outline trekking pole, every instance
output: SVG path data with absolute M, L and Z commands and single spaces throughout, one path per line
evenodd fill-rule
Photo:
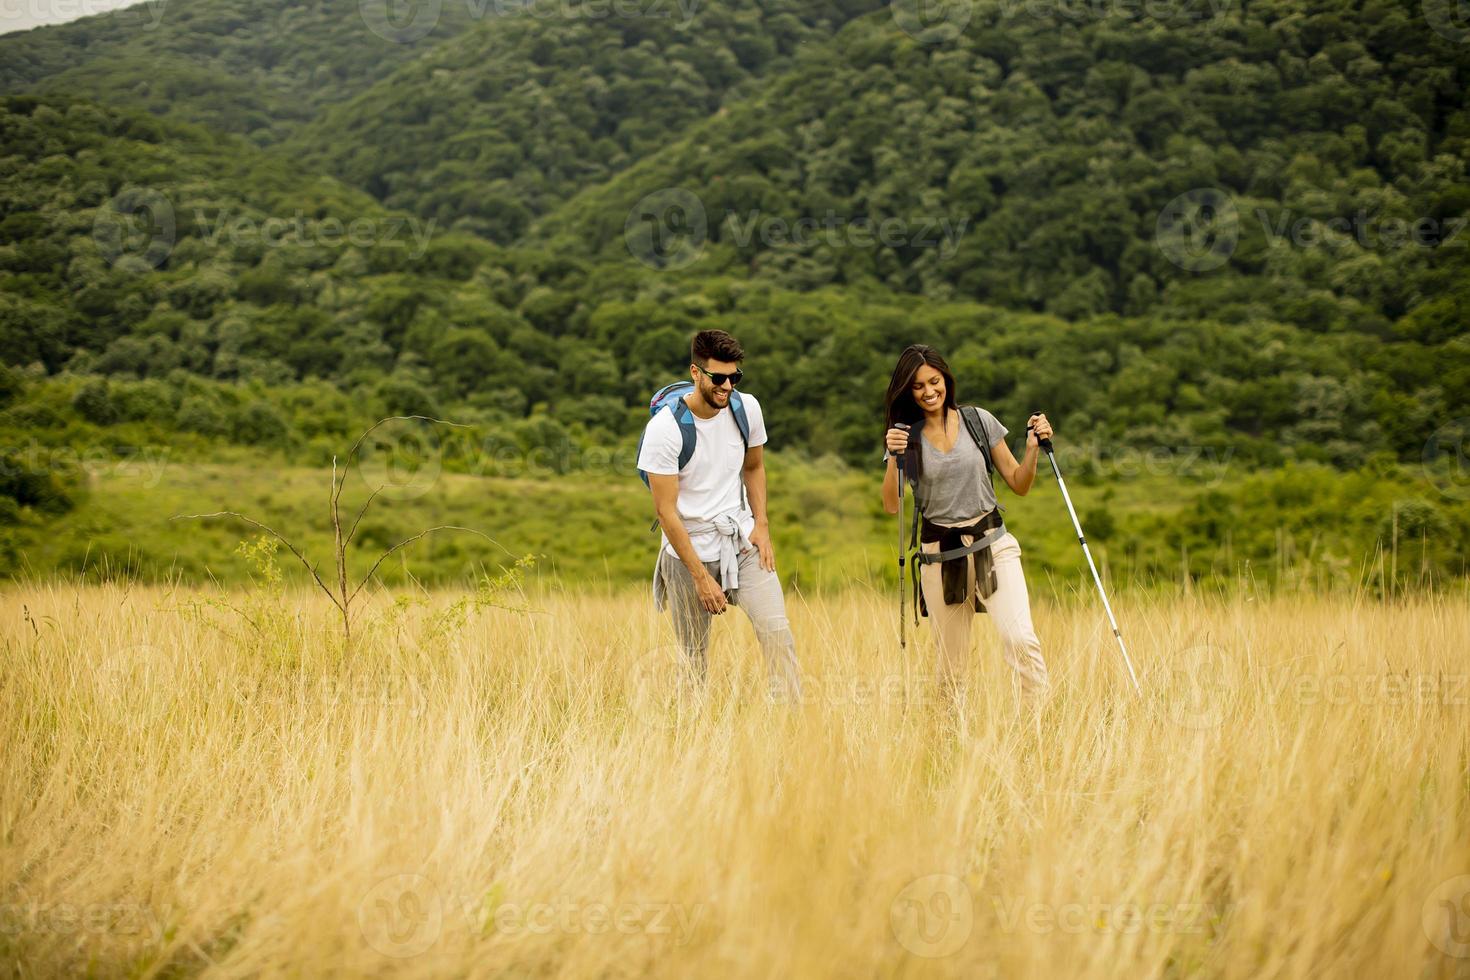
M 901 453 L 895 456 L 898 481 L 898 507 L 897 516 L 898 538 L 898 581 L 900 596 L 900 639 L 901 649 L 906 649 L 906 601 L 904 577 L 905 569 L 905 558 L 903 533 L 904 513 L 904 489 L 905 479 L 904 460 L 905 454 Z M 910 427 L 900 422 L 893 427 L 906 431 Z
M 1140 694 L 1141 690 L 1132 664 L 1095 564 L 1084 536 L 1076 513 L 1057 464 L 1049 438 L 1040 438 L 1038 444 L 1048 457 L 1082 548 L 1101 598 L 1115 637 L 1120 648 L 1135 694 Z M 1033 428 L 1028 421 L 1027 432 Z M 1041 413 L 1032 413 L 1033 417 Z

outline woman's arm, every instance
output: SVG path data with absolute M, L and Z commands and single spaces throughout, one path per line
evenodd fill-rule
M 1003 439 L 998 441 L 991 449 L 993 462 L 1008 487 L 1019 496 L 1025 496 L 1033 486 L 1039 455 L 1039 439 L 1051 437 L 1053 431 L 1044 414 L 1039 413 L 1029 418 L 1025 453 L 1023 459 L 1018 462 Z
M 887 461 L 882 491 L 883 507 L 888 514 L 896 514 L 899 510 L 899 486 L 897 470 L 897 459 L 907 448 L 908 436 L 905 430 L 894 428 L 885 433 L 885 445 L 891 455 Z

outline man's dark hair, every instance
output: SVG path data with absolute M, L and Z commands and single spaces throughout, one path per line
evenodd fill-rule
M 692 362 L 706 368 L 711 358 L 734 363 L 744 359 L 744 351 L 738 341 L 726 331 L 715 329 L 701 331 L 694 336 L 691 346 Z

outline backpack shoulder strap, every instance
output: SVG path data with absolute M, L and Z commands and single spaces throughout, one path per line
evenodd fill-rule
M 988 437 L 988 431 L 979 410 L 973 406 L 961 406 L 960 411 L 962 418 L 972 438 L 980 449 L 986 465 L 988 477 L 993 476 L 994 466 L 991 454 L 991 441 Z
M 695 450 L 697 437 L 692 411 L 681 396 L 670 404 L 669 409 L 673 414 L 681 436 L 681 446 L 678 464 L 680 471 L 688 464 Z
M 745 447 L 749 448 L 750 425 L 748 416 L 741 396 L 738 391 L 732 391 L 730 401 L 730 408 L 734 417 Z

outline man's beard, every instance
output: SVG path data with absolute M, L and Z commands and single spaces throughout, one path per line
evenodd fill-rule
M 717 392 L 720 390 L 711 385 L 701 385 L 698 390 L 703 400 L 707 407 L 717 410 L 725 406 L 719 401 L 717 401 Z

